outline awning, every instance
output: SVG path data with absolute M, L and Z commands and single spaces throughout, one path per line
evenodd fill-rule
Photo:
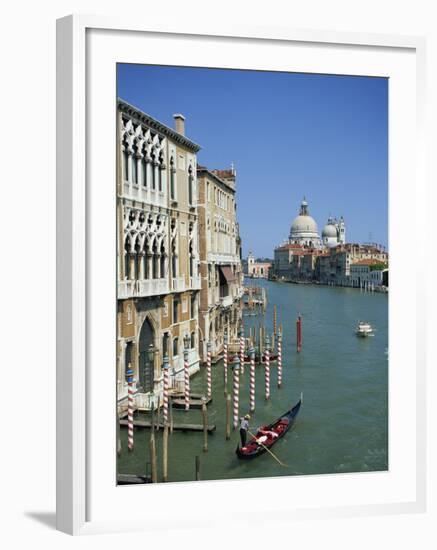
M 237 280 L 236 276 L 234 274 L 230 265 L 219 265 L 220 270 L 225 279 L 228 284 L 233 282 Z

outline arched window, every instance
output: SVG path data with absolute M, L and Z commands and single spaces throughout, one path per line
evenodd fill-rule
M 130 273 L 130 245 L 130 241 L 128 237 L 125 241 L 125 245 L 124 250 L 125 250 L 125 254 L 124 259 L 125 257 L 124 268 L 124 273 L 125 279 L 129 279 Z
M 129 170 L 128 166 L 129 160 L 129 155 L 126 149 L 123 152 L 123 171 L 124 179 L 127 183 L 129 179 Z
M 175 337 L 173 340 L 173 357 L 177 356 L 178 354 L 178 337 Z
M 155 279 L 157 278 L 158 270 L 158 250 L 156 240 L 155 238 L 152 249 L 153 256 L 152 261 L 152 278 Z
M 136 184 L 138 183 L 138 161 L 136 153 L 136 147 L 133 154 L 131 158 L 132 166 L 132 182 Z
M 175 173 L 176 171 L 174 166 L 174 162 L 173 155 L 170 160 L 170 196 L 171 200 L 176 200 L 175 189 Z
M 152 161 L 152 186 L 151 184 L 152 190 L 154 190 L 156 189 L 156 158 L 154 154 L 151 155 Z
M 194 200 L 193 195 L 193 180 L 192 167 L 190 164 L 188 172 L 188 201 L 189 205 L 193 205 Z
M 194 349 L 195 347 L 195 332 L 191 332 L 190 341 L 190 345 L 191 349 Z
M 192 277 L 193 277 L 194 265 L 193 250 L 193 246 L 192 241 L 190 241 L 189 248 L 189 276 Z
M 143 186 L 147 188 L 148 184 L 148 164 L 146 158 L 146 154 L 143 158 L 142 163 L 142 176 L 143 174 L 142 182 Z
M 163 278 L 166 276 L 166 253 L 165 249 L 164 242 L 161 243 L 160 256 L 160 277 Z

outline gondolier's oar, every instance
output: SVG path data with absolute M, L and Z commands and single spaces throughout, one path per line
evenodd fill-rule
M 281 466 L 286 467 L 290 467 L 290 466 L 283 463 L 279 458 L 275 456 L 273 452 L 269 449 L 261 442 L 259 442 L 256 436 L 249 430 L 247 430 L 250 435 L 255 439 L 256 443 L 262 446 L 265 450 L 271 454 L 271 455 Z

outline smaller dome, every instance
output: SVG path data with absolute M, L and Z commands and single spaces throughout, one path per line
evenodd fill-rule
M 336 238 L 337 236 L 337 232 L 336 228 L 333 224 L 327 223 L 324 227 L 322 233 L 322 237 L 325 238 Z

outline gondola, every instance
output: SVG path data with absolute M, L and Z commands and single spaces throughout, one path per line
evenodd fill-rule
M 236 453 L 240 459 L 252 459 L 266 452 L 266 448 L 269 449 L 290 430 L 294 423 L 299 412 L 302 402 L 302 395 L 297 404 L 291 409 L 282 415 L 271 424 L 257 431 L 254 437 L 249 440 L 244 447 L 237 446 Z M 267 437 L 261 444 L 257 443 L 258 439 L 267 435 Z M 277 434 L 276 436 L 270 432 Z

